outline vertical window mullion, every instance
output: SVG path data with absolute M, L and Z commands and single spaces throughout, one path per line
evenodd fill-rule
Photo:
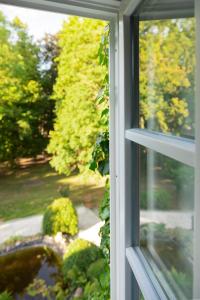
M 129 167 L 131 172 L 130 177 L 128 181 L 129 189 L 129 200 L 131 204 L 131 225 L 132 229 L 131 232 L 132 246 L 139 246 L 139 231 L 140 223 L 139 211 L 140 213 L 139 204 L 139 145 L 130 141 L 126 140 L 126 143 L 129 144 L 130 152 L 129 162 L 130 166 Z M 130 126 L 138 128 L 139 126 L 139 21 L 138 17 L 130 17 L 131 35 L 131 69 L 132 73 L 131 92 L 131 99 L 132 105 L 128 108 L 130 111 L 131 119 Z M 133 300 L 139 299 L 139 290 L 137 281 L 134 276 L 133 284 L 134 282 L 133 291 Z M 131 128 L 127 126 L 126 129 Z
M 196 87 L 195 94 L 196 102 L 195 100 L 196 112 L 196 126 L 195 130 L 196 148 L 196 159 L 195 166 L 196 164 L 195 173 L 195 202 L 194 225 L 194 280 L 193 289 L 194 289 L 193 293 L 195 299 L 200 299 L 200 284 L 199 286 L 200 280 L 200 79 L 200 22 L 200 1 L 196 0 L 195 3 L 196 30 Z
M 131 93 L 132 102 L 133 102 L 131 109 L 132 111 L 132 115 L 131 128 L 139 128 L 139 18 L 134 16 L 131 19 L 131 26 L 132 48 L 132 80 L 133 78 Z M 131 147 L 131 155 L 132 159 L 131 160 L 132 164 L 131 168 L 132 172 L 131 177 L 132 182 L 131 187 L 132 191 L 131 192 L 133 199 L 133 210 L 132 214 L 133 214 L 132 220 L 133 224 L 132 223 L 133 231 L 133 247 L 139 246 L 139 222 L 140 224 L 139 215 L 139 209 L 140 211 L 139 202 L 139 145 L 130 141 Z

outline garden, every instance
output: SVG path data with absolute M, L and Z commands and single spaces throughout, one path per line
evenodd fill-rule
M 40 216 L 42 227 L 40 233 L 29 235 L 11 235 L 0 244 L 0 300 L 20 299 L 25 300 L 37 299 L 76 300 L 110 300 L 110 239 L 109 176 L 109 25 L 103 21 L 68 16 L 57 34 L 47 34 L 40 40 L 35 41 L 29 33 L 27 25 L 17 17 L 10 21 L 0 12 L 0 124 L 0 125 L 0 226 L 6 230 L 7 222 L 23 220 L 30 217 Z M 192 228 L 194 175 L 191 169 L 175 161 L 150 151 L 146 148 L 140 148 L 140 198 L 141 218 L 140 239 L 141 247 L 159 276 L 158 269 L 165 267 L 165 279 L 177 282 L 173 288 L 181 300 L 183 293 L 189 298 L 191 294 L 192 286 L 191 272 L 193 261 L 192 251 L 193 233 Z M 195 61 L 190 59 L 193 55 L 194 22 L 190 19 L 180 20 L 155 21 L 153 28 L 150 22 L 140 22 L 140 127 L 163 133 L 193 138 L 194 132 L 193 116 L 194 112 L 194 71 Z M 80 223 L 79 206 L 84 206 L 98 216 L 102 226 L 99 233 L 101 241 L 99 245 L 80 237 Z M 153 81 L 148 85 L 149 71 L 154 63 L 155 67 Z M 173 260 L 176 252 L 177 261 Z
M 24 235 L 12 234 L 0 244 L 0 300 L 19 299 L 109 299 L 110 290 L 109 267 L 109 181 L 108 90 L 108 41 L 109 29 L 103 21 L 69 17 L 56 35 L 46 34 L 42 40 L 35 41 L 28 31 L 28 27 L 17 17 L 10 21 L 0 12 L 0 38 L 2 45 L 0 52 L 0 73 L 1 79 L 0 114 L 0 227 L 4 229 L 12 222 L 20 222 L 33 217 L 41 217 L 42 227 L 38 234 Z M 80 206 L 91 212 L 85 219 L 95 214 L 102 222 L 100 232 L 101 241 L 100 246 L 86 239 L 80 238 Z M 23 229 L 31 232 L 32 222 Z M 17 234 L 17 228 L 13 229 Z
M 78 230 L 78 220 L 76 210 L 68 197 L 55 199 L 52 204 L 48 206 L 44 214 L 43 221 L 43 229 L 42 234 L 34 237 L 12 239 L 1 245 L 0 256 L 1 271 L 0 278 L 0 288 L 2 292 L 0 295 L 0 299 L 73 299 L 109 299 L 109 278 L 105 278 L 105 273 L 109 268 L 108 262 L 105 257 L 102 250 L 94 244 L 90 242 L 76 237 Z

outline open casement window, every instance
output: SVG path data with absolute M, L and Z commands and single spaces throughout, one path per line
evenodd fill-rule
M 200 152 L 199 144 L 200 136 L 199 109 L 200 105 L 199 80 L 200 76 L 199 69 L 200 1 L 186 0 L 146 0 L 139 3 L 130 18 L 132 71 L 132 79 L 130 93 L 130 100 L 125 103 L 125 118 L 129 120 L 125 126 L 125 196 L 127 223 L 126 233 L 132 235 L 126 238 L 126 284 L 129 280 L 129 292 L 126 299 L 181 299 L 200 299 L 200 197 L 199 190 L 200 182 L 199 169 Z

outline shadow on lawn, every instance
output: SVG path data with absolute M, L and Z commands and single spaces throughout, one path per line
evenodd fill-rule
M 93 177 L 95 176 L 87 176 L 87 178 L 83 177 L 79 174 L 72 174 L 71 176 L 59 175 L 51 167 L 47 161 L 42 162 L 44 163 L 33 163 L 23 168 L 13 169 L 11 174 L 9 170 L 2 176 L 0 178 L 0 220 L 6 220 L 25 217 L 37 214 L 42 214 L 47 206 L 56 198 L 61 198 L 60 189 L 69 188 L 69 196 L 75 205 L 80 205 L 82 204 L 90 208 L 97 208 L 101 199 L 102 199 L 104 191 L 104 183 L 99 179 Z

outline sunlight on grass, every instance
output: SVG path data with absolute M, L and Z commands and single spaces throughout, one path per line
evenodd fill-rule
M 98 176 L 90 175 L 84 176 L 79 174 L 67 177 L 64 175 L 60 175 L 55 172 L 55 170 L 50 167 L 49 163 L 44 163 L 46 164 L 33 165 L 26 168 L 26 170 L 22 169 L 18 169 L 10 175 L 5 175 L 0 177 L 0 221 L 4 221 L 43 213 L 47 205 L 49 205 L 55 198 L 60 197 L 60 188 L 69 188 L 69 196 L 75 205 L 87 204 L 88 200 L 93 208 L 97 208 L 98 204 L 102 197 L 104 192 L 104 181 L 97 177 Z

